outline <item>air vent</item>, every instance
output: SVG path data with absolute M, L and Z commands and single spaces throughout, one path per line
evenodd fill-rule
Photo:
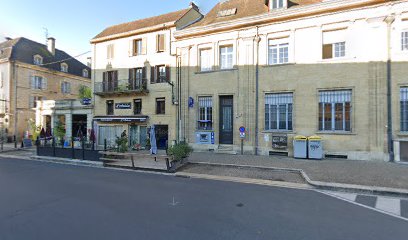
M 288 152 L 273 151 L 269 151 L 269 156 L 288 156 Z
M 231 9 L 223 10 L 218 12 L 217 15 L 217 17 L 225 17 L 229 16 L 236 15 L 237 11 L 237 8 L 233 8 Z
M 348 156 L 347 155 L 335 154 L 326 154 L 325 157 L 326 158 L 342 159 L 348 159 Z

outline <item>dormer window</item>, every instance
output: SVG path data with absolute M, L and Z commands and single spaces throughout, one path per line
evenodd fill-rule
M 270 6 L 271 10 L 276 9 L 285 8 L 287 5 L 287 0 L 270 0 Z
M 35 65 L 39 65 L 43 64 L 43 58 L 39 55 L 35 55 L 33 60 Z
M 82 76 L 86 78 L 90 77 L 89 76 L 89 73 L 87 69 L 83 69 Z
M 66 63 L 62 63 L 61 66 L 61 71 L 64 72 L 68 72 L 68 65 Z

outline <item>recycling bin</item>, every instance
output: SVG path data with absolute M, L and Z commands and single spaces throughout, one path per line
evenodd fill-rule
M 294 158 L 306 159 L 307 157 L 307 137 L 303 136 L 295 136 L 293 142 L 294 154 Z
M 308 137 L 308 158 L 311 159 L 315 159 L 319 160 L 323 159 L 323 151 L 322 138 L 318 136 L 312 136 Z

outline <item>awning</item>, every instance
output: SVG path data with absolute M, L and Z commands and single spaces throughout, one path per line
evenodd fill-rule
M 147 116 L 97 116 L 93 118 L 95 121 L 113 123 L 135 123 L 146 122 L 149 117 Z

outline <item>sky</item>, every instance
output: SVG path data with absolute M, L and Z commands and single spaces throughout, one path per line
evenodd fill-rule
M 109 26 L 183 9 L 188 7 L 191 0 L 91 0 L 72 0 L 66 1 L 44 0 L 1 0 L 0 29 L 0 42 L 4 41 L 4 37 L 25 37 L 38 42 L 46 44 L 46 28 L 48 31 L 48 36 L 56 38 L 56 47 L 61 50 L 65 51 L 74 57 L 91 50 L 90 40 L 105 28 Z M 219 0 L 195 0 L 194 2 L 199 6 L 203 13 L 207 13 Z M 78 59 L 85 63 L 87 58 L 90 54 L 85 54 Z

